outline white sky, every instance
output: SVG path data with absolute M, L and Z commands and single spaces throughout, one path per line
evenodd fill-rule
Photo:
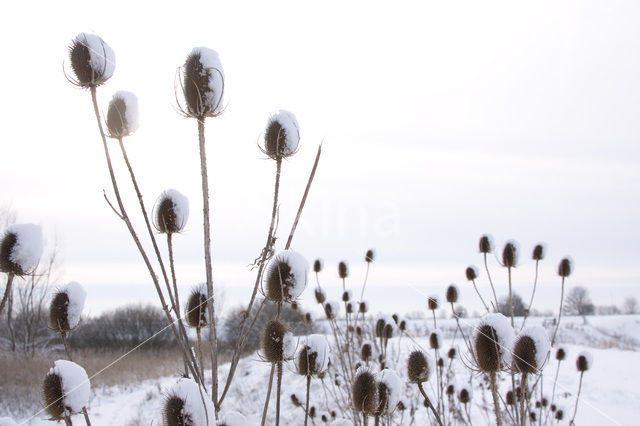
M 442 294 L 448 281 L 462 284 L 465 265 L 481 261 L 475 248 L 480 233 L 491 232 L 499 245 L 510 237 L 519 241 L 527 259 L 533 244 L 543 240 L 548 246 L 546 286 L 558 287 L 552 273 L 561 255 L 572 254 L 577 268 L 571 283 L 592 287 L 598 303 L 618 302 L 631 293 L 640 298 L 640 24 L 640 3 L 632 1 L 442 2 L 346 2 L 154 2 L 75 2 L 61 6 L 54 2 L 13 2 L 0 25 L 3 55 L 0 78 L 4 100 L 0 105 L 3 126 L 0 176 L 1 200 L 18 211 L 20 220 L 42 223 L 49 238 L 60 240 L 67 279 L 81 281 L 89 290 L 88 306 L 104 308 L 91 298 L 91 285 L 145 285 L 150 281 L 126 230 L 105 204 L 101 190 L 110 186 L 88 93 L 71 87 L 61 72 L 68 44 L 78 31 L 96 32 L 116 51 L 116 74 L 98 93 L 103 106 L 115 90 L 133 90 L 140 99 L 141 129 L 126 142 L 149 208 L 161 190 L 172 187 L 188 195 L 192 205 L 188 231 L 176 241 L 184 286 L 203 280 L 198 156 L 195 121 L 181 118 L 175 111 L 174 75 L 193 46 L 207 46 L 219 51 L 226 74 L 227 113 L 206 123 L 211 176 L 216 280 L 228 287 L 229 302 L 238 302 L 252 276 L 244 266 L 257 256 L 264 242 L 270 214 L 274 164 L 264 159 L 256 145 L 270 112 L 283 108 L 296 113 L 302 134 L 301 151 L 284 165 L 280 231 L 284 243 L 319 142 L 324 139 L 323 158 L 293 247 L 310 258 L 323 257 L 329 269 L 323 281 L 337 289 L 334 264 L 342 258 L 358 264 L 367 248 L 377 248 L 380 268 L 371 275 L 372 285 L 432 287 Z M 116 162 L 132 216 L 138 214 L 121 161 Z M 423 307 L 423 299 L 403 289 L 408 311 Z M 515 279 L 530 282 L 530 267 Z M 380 296 L 381 309 L 393 302 Z M 542 306 L 556 306 L 551 297 Z

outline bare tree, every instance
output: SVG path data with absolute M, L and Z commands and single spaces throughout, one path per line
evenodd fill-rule
M 588 291 L 585 287 L 577 286 L 570 290 L 566 298 L 564 306 L 564 312 L 569 315 L 580 315 L 582 316 L 595 314 L 595 307 L 591 300 Z
M 626 314 L 637 314 L 638 312 L 638 302 L 636 298 L 631 296 L 625 299 L 623 305 L 623 313 Z

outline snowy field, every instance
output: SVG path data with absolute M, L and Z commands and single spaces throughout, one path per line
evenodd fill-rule
M 585 372 L 576 425 L 638 425 L 640 416 L 640 316 L 631 316 L 589 317 L 584 325 L 582 318 L 563 318 L 559 335 L 561 343 L 569 350 L 567 359 L 561 366 L 557 385 L 556 402 L 566 410 L 565 420 L 559 424 L 568 424 L 573 410 L 579 375 L 575 367 L 576 355 L 587 349 L 593 356 L 593 368 Z M 159 380 L 147 381 L 134 385 L 106 387 L 92 390 L 89 411 L 93 426 L 158 425 L 162 424 L 161 408 L 167 388 L 175 383 L 176 377 L 166 377 Z M 259 424 L 271 365 L 262 361 L 256 352 L 240 362 L 234 383 L 224 405 L 225 410 L 237 411 L 246 415 L 250 425 Z M 388 342 L 388 358 L 396 371 L 406 379 L 405 365 L 408 352 L 419 347 L 430 353 L 427 334 L 433 326 L 432 319 L 410 320 L 407 336 L 393 338 Z M 293 365 L 285 365 L 282 398 L 282 425 L 301 425 L 305 412 L 291 403 L 291 393 L 304 397 L 305 378 L 295 374 Z M 333 385 L 327 376 L 323 382 L 314 378 L 311 387 L 311 405 L 316 407 L 315 425 L 322 425 L 321 415 L 336 407 L 324 395 L 350 391 Z M 490 407 L 491 394 L 479 388 L 482 377 L 474 374 L 472 382 L 474 392 L 470 412 L 473 424 L 490 424 L 495 421 Z M 418 401 L 416 386 L 407 384 L 404 390 L 404 401 L 415 408 L 413 419 L 407 409 L 403 414 L 395 413 L 390 424 L 430 424 L 429 414 L 424 406 L 413 401 Z M 554 358 L 544 369 L 544 395 L 550 397 L 557 362 Z M 451 345 L 455 321 L 449 319 L 439 320 L 438 327 L 445 335 L 444 353 Z M 452 360 L 451 369 L 466 381 L 469 376 L 462 357 Z M 38 425 L 51 424 L 42 413 L 31 419 L 19 419 L 19 424 Z M 273 424 L 276 400 L 272 397 L 268 424 Z M 501 393 L 506 393 L 508 374 L 502 374 Z M 528 325 L 542 325 L 543 318 L 528 319 Z M 431 379 L 426 387 L 428 395 L 434 395 L 435 389 Z M 225 379 L 229 364 L 221 366 L 221 381 Z M 466 319 L 463 327 L 471 327 L 475 320 Z M 84 424 L 83 418 L 76 416 L 74 424 Z M 459 337 L 454 344 L 461 344 Z

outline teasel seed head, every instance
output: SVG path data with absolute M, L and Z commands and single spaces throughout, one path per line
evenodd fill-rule
M 393 325 L 389 323 L 386 323 L 384 329 L 384 338 L 387 339 L 391 339 L 393 336 Z
M 328 342 L 325 336 L 318 334 L 314 334 L 307 336 L 306 341 L 296 355 L 296 363 L 297 373 L 301 375 L 308 376 L 316 375 L 324 371 L 328 368 L 329 352 L 330 351 Z
M 591 367 L 593 362 L 591 354 L 589 352 L 583 351 L 578 356 L 576 360 L 576 367 L 579 372 L 583 372 L 588 371 Z
M 532 424 L 535 424 L 537 420 L 537 415 L 535 411 L 531 411 L 530 413 L 529 411 L 529 417 Z
M 179 426 L 191 425 L 191 426 L 207 424 L 207 418 L 214 410 L 213 402 L 210 399 L 201 397 L 206 394 L 205 390 L 190 378 L 182 377 L 175 382 L 169 390 L 167 394 L 163 408 L 163 415 L 164 425 Z
M 347 290 L 343 292 L 342 297 L 342 301 L 344 302 L 348 302 L 351 300 L 352 294 L 351 290 Z
M 214 117 L 219 115 L 224 111 L 223 101 L 225 77 L 223 69 L 217 52 L 209 48 L 203 47 L 196 47 L 190 52 L 182 68 L 182 88 L 186 105 L 186 110 L 182 111 L 188 116 L 202 120 L 207 117 Z
M 447 355 L 447 357 L 450 359 L 455 359 L 457 355 L 457 351 L 456 348 L 452 347 L 448 350 Z
M 472 397 L 472 392 L 467 388 L 463 387 L 459 392 L 458 395 L 458 399 L 462 404 L 466 404 L 470 402 Z
M 562 408 L 557 408 L 556 412 L 555 413 L 555 419 L 559 421 L 560 421 L 564 419 L 564 409 Z
M 376 256 L 375 250 L 373 249 L 368 249 L 365 255 L 365 261 L 368 263 L 370 263 L 374 261 Z
M 164 190 L 158 198 L 154 207 L 153 218 L 153 223 L 155 228 L 159 233 L 166 234 L 172 234 L 182 232 L 187 222 L 189 215 L 189 203 L 188 198 L 178 191 L 174 189 Z
M 347 302 L 345 306 L 345 309 L 347 314 L 351 314 L 354 313 L 354 306 L 352 302 Z M 353 326 L 348 326 L 351 327 Z
M 567 349 L 564 347 L 562 346 L 557 348 L 555 356 L 556 360 L 561 361 L 565 359 L 567 354 Z
M 83 88 L 97 87 L 105 83 L 113 74 L 115 67 L 115 56 L 113 50 L 98 35 L 84 33 L 80 33 L 73 39 L 69 48 L 69 57 L 72 71 L 75 75 L 75 79 L 72 82 L 76 85 Z
M 275 303 L 288 303 L 300 296 L 307 284 L 308 280 L 308 264 L 302 255 L 294 251 L 286 250 L 275 255 L 270 262 L 264 277 L 263 282 L 266 289 L 266 298 Z
M 369 305 L 368 307 L 368 302 L 364 301 L 360 301 L 358 307 L 358 311 L 361 313 L 367 313 L 368 311 Z
M 446 395 L 451 396 L 455 395 L 455 388 L 453 384 L 449 384 L 446 389 Z
M 62 389 L 62 380 L 59 375 L 50 373 L 45 376 L 43 387 L 44 402 L 46 407 L 46 411 L 52 421 L 53 420 L 57 421 L 63 419 L 65 415 L 64 396 Z
M 428 297 L 428 309 L 431 310 L 437 310 L 439 306 L 439 301 L 437 296 L 435 295 L 433 295 Z
M 317 303 L 322 304 L 326 301 L 326 294 L 323 289 L 322 289 L 319 287 L 317 287 L 314 292 L 315 298 L 317 302 Z
M 508 319 L 503 315 L 499 313 L 491 313 L 484 316 L 477 327 L 473 339 L 474 357 L 478 367 L 481 371 L 488 372 L 497 372 L 505 366 L 510 364 L 511 360 L 510 350 L 514 337 L 514 332 Z
M 271 320 L 266 324 L 262 334 L 261 347 L 262 355 L 266 361 L 273 363 L 283 361 L 290 358 L 292 348 L 291 343 L 292 338 L 287 326 L 282 322 L 278 320 Z
M 518 249 L 517 244 L 514 240 L 510 240 L 505 244 L 502 255 L 502 262 L 504 267 L 516 267 L 518 262 Z
M 81 412 L 83 408 L 87 406 L 91 390 L 90 387 L 89 379 L 84 368 L 73 362 L 65 360 L 57 360 L 46 376 L 43 383 L 43 393 L 46 410 L 53 420 L 60 420 L 73 414 Z
M 420 350 L 415 350 L 410 353 L 407 363 L 407 375 L 410 383 L 420 383 L 428 381 L 432 369 L 425 353 Z
M 355 331 L 357 336 L 360 337 L 362 336 L 362 328 L 360 326 L 356 326 Z
M 341 261 L 338 266 L 338 272 L 339 278 L 343 279 L 347 278 L 349 274 L 349 270 L 348 263 L 345 261 Z
M 447 303 L 457 303 L 459 294 L 457 286 L 454 284 L 450 284 L 447 289 L 446 293 L 446 297 Z
M 303 403 L 298 396 L 294 393 L 292 393 L 290 397 L 291 397 L 291 400 L 294 406 L 299 407 L 303 407 L 304 404 Z
M 300 131 L 298 123 L 294 114 L 285 110 L 281 110 L 269 117 L 265 132 L 264 139 L 264 146 L 260 149 L 269 157 L 275 160 L 280 160 L 291 156 L 297 152 L 300 139 Z
M 362 344 L 360 353 L 360 357 L 362 361 L 367 362 L 371 360 L 373 356 L 373 345 L 368 341 L 367 341 Z
M 83 287 L 78 282 L 70 282 L 56 292 L 52 298 L 49 309 L 49 316 L 48 325 L 51 330 L 59 333 L 71 331 L 78 326 L 86 298 L 86 293 Z
M 395 314 L 391 314 L 393 315 L 391 316 L 395 324 L 398 325 L 399 317 L 397 313 L 393 313 Z
M 304 322 L 306 326 L 311 326 L 311 325 L 313 322 L 313 318 L 311 314 L 312 313 L 306 312 L 304 316 Z
M 483 235 L 482 235 L 479 241 L 479 249 L 480 253 L 487 254 L 492 252 L 493 250 L 494 245 L 493 244 L 493 240 L 491 236 L 487 234 Z
M 199 285 L 192 288 L 191 292 L 186 305 L 186 312 L 185 314 L 187 325 L 193 328 L 202 328 L 208 324 L 207 315 L 207 304 L 208 300 L 205 285 Z
M 406 331 L 407 327 L 407 325 L 406 320 L 401 320 L 399 324 L 399 327 L 400 331 Z
M 569 257 L 564 257 L 559 264 L 558 269 L 558 275 L 564 278 L 569 277 L 571 274 L 573 270 L 573 262 L 571 258 Z
M 316 407 L 312 405 L 309 409 L 309 417 L 313 419 L 316 415 Z
M 189 414 L 184 412 L 185 401 L 181 398 L 175 395 L 171 395 L 166 398 L 163 409 L 163 418 L 166 426 L 176 426 L 191 425 L 193 424 Z
M 515 404 L 515 400 L 514 393 L 512 390 L 508 390 L 510 391 L 507 391 L 505 401 L 507 405 L 513 405 Z
M 539 326 L 526 328 L 517 338 L 513 350 L 513 361 L 512 363 L 514 371 L 529 374 L 536 374 L 542 369 L 550 350 L 550 343 L 545 329 Z
M 403 385 L 402 381 L 396 372 L 390 369 L 382 369 L 378 374 L 378 405 L 375 415 L 384 415 L 391 414 L 394 410 L 399 402 Z
M 429 344 L 431 349 L 440 349 L 442 341 L 440 331 L 436 329 L 430 333 L 429 340 Z
M 543 260 L 545 256 L 545 247 L 544 245 L 540 243 L 535 246 L 532 253 L 532 259 L 538 261 Z
M 318 273 L 322 271 L 324 264 L 322 259 L 319 258 L 315 260 L 313 265 L 313 269 L 315 273 Z
M 37 267 L 43 250 L 42 231 L 40 226 L 33 224 L 12 224 L 5 231 L 0 242 L 0 272 L 21 276 L 29 274 Z
M 112 138 L 117 139 L 129 136 L 135 132 L 139 128 L 138 107 L 138 98 L 134 93 L 126 91 L 118 91 L 113 96 L 108 106 L 106 123 L 108 136 Z
M 468 281 L 472 281 L 478 278 L 478 269 L 475 265 L 471 265 L 465 269 L 465 274 Z
M 374 375 L 367 367 L 361 367 L 356 373 L 352 389 L 352 400 L 355 411 L 370 415 L 375 413 L 378 406 L 378 385 Z
M 375 327 L 375 336 L 376 338 L 380 338 L 384 337 L 384 333 L 385 323 L 386 325 L 385 319 L 381 317 L 377 319 Z
M 333 301 L 327 301 L 329 302 L 325 302 L 324 307 L 325 314 L 327 319 L 331 320 L 336 318 L 338 316 L 339 312 L 339 305 L 337 302 Z

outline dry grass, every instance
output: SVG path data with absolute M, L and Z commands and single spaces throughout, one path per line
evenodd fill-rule
M 164 376 L 181 375 L 184 371 L 181 352 L 174 350 L 146 351 L 136 351 L 115 362 L 126 352 L 112 351 L 72 351 L 73 361 L 84 367 L 91 380 L 92 388 L 135 383 Z M 66 358 L 65 353 L 55 352 L 50 354 L 36 356 L 32 358 L 10 354 L 0 354 L 0 417 L 5 416 L 23 418 L 34 414 L 42 408 L 41 386 L 45 376 L 56 360 Z M 209 353 L 204 353 L 205 365 Z

